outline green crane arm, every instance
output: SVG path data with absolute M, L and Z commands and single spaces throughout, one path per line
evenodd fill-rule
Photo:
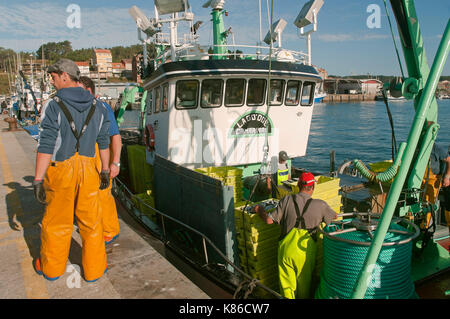
M 119 129 L 123 121 L 123 116 L 127 107 L 129 103 L 135 103 L 135 100 L 136 92 L 143 90 L 140 87 L 134 86 L 130 89 L 129 88 L 125 88 L 122 94 L 122 97 L 119 112 L 116 119 Z
M 397 22 L 408 72 L 410 77 L 403 82 L 401 90 L 404 96 L 414 96 L 414 105 L 416 112 L 409 134 L 405 151 L 402 158 L 398 173 L 394 180 L 393 184 L 386 200 L 386 204 L 364 263 L 352 292 L 352 298 L 360 298 L 364 297 L 380 252 L 388 229 L 392 219 L 400 194 L 406 181 L 408 188 L 420 186 L 437 132 L 437 105 L 434 94 L 447 57 L 450 50 L 450 21 L 448 22 L 430 72 L 427 63 L 424 48 L 413 0 L 390 0 Z M 435 123 L 430 126 L 428 122 Z

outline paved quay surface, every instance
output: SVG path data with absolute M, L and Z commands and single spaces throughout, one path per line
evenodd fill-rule
M 137 232 L 125 220 L 119 216 L 121 235 L 115 242 L 107 246 L 108 262 L 108 272 L 96 282 L 88 283 L 79 275 L 81 262 L 81 239 L 74 226 L 70 253 L 65 275 L 53 282 L 48 281 L 34 271 L 31 260 L 39 256 L 40 242 L 40 225 L 45 207 L 36 201 L 33 194 L 32 181 L 34 177 L 36 150 L 36 141 L 24 130 L 11 132 L 7 130 L 8 124 L 3 120 L 8 116 L 0 114 L 0 254 L 1 258 L 0 269 L 0 299 L 131 299 L 135 298 L 174 299 L 210 299 L 206 294 L 170 263 Z

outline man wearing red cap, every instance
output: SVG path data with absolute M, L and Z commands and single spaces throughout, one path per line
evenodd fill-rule
M 267 224 L 278 223 L 281 227 L 281 234 L 278 249 L 278 265 L 280 285 L 280 294 L 285 297 L 290 299 L 311 298 L 311 281 L 315 266 L 316 260 L 316 252 L 319 246 L 316 242 L 317 232 L 317 227 L 323 222 L 328 224 L 337 217 L 336 212 L 330 208 L 328 204 L 323 200 L 311 198 L 316 181 L 313 174 L 309 172 L 304 172 L 300 177 L 298 183 L 300 191 L 298 194 L 288 195 L 281 199 L 275 211 L 267 215 L 262 206 L 258 206 L 254 209 Z

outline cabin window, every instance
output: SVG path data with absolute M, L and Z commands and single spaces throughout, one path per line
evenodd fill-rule
M 243 105 L 244 103 L 245 80 L 243 79 L 229 79 L 226 81 L 225 100 L 225 105 L 228 107 L 238 107 Z
M 282 104 L 284 93 L 284 80 L 271 80 L 270 83 L 270 105 L 276 106 Z
M 199 83 L 197 80 L 181 80 L 176 83 L 176 109 L 189 109 L 196 108 L 197 106 Z
M 264 97 L 266 89 L 266 80 L 264 79 L 250 79 L 248 83 L 247 101 L 247 105 L 252 106 L 259 106 L 264 104 Z
M 151 115 L 152 113 L 152 91 L 148 90 L 150 91 L 147 91 L 146 101 L 145 103 L 146 107 L 147 115 Z
M 223 80 L 219 79 L 208 79 L 202 81 L 201 94 L 201 107 L 208 108 L 220 107 L 222 105 L 223 87 Z
M 299 103 L 299 99 L 301 86 L 301 82 L 299 81 L 294 81 L 290 80 L 287 84 L 286 98 L 285 103 L 288 106 L 297 106 Z
M 162 105 L 161 110 L 164 112 L 168 110 L 168 94 L 169 88 L 168 84 L 164 84 L 162 87 Z
M 315 83 L 311 82 L 305 82 L 303 85 L 302 93 L 301 98 L 301 105 L 304 106 L 310 106 L 313 104 L 314 98 L 314 91 Z
M 158 113 L 160 111 L 161 101 L 161 87 L 156 87 L 154 91 L 155 95 L 154 104 L 154 113 Z

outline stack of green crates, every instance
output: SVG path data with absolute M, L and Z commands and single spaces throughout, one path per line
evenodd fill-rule
M 246 202 L 240 202 L 235 204 L 235 223 L 240 261 L 241 268 L 249 275 L 257 279 L 263 284 L 269 288 L 277 292 L 279 291 L 278 277 L 277 256 L 278 244 L 280 233 L 280 226 L 276 224 L 267 224 L 260 218 L 258 214 L 250 213 L 251 209 L 258 204 L 266 205 L 266 211 L 270 212 L 273 208 L 273 203 L 277 200 L 267 200 L 257 203 L 249 202 L 244 212 L 243 212 Z M 257 292 L 264 294 L 265 291 L 261 290 Z M 263 294 L 257 297 L 264 297 Z
M 147 192 L 134 195 L 132 199 L 134 203 L 141 213 L 145 214 L 148 217 L 154 222 L 156 223 L 157 221 L 157 214 L 156 212 L 145 205 L 143 203 L 147 204 L 149 206 L 154 208 L 155 206 L 154 198 L 151 191 L 147 191 Z
M 234 203 L 241 201 L 243 197 L 243 188 L 242 169 L 234 167 L 228 166 L 224 166 L 222 167 L 209 167 L 194 169 L 198 172 L 219 180 L 225 185 L 233 187 L 234 191 Z
M 141 194 L 153 189 L 153 179 L 154 173 L 153 166 L 148 164 L 146 161 L 146 157 L 145 146 L 137 145 L 129 145 L 127 147 L 128 161 L 129 173 L 131 185 L 132 190 L 134 194 Z

